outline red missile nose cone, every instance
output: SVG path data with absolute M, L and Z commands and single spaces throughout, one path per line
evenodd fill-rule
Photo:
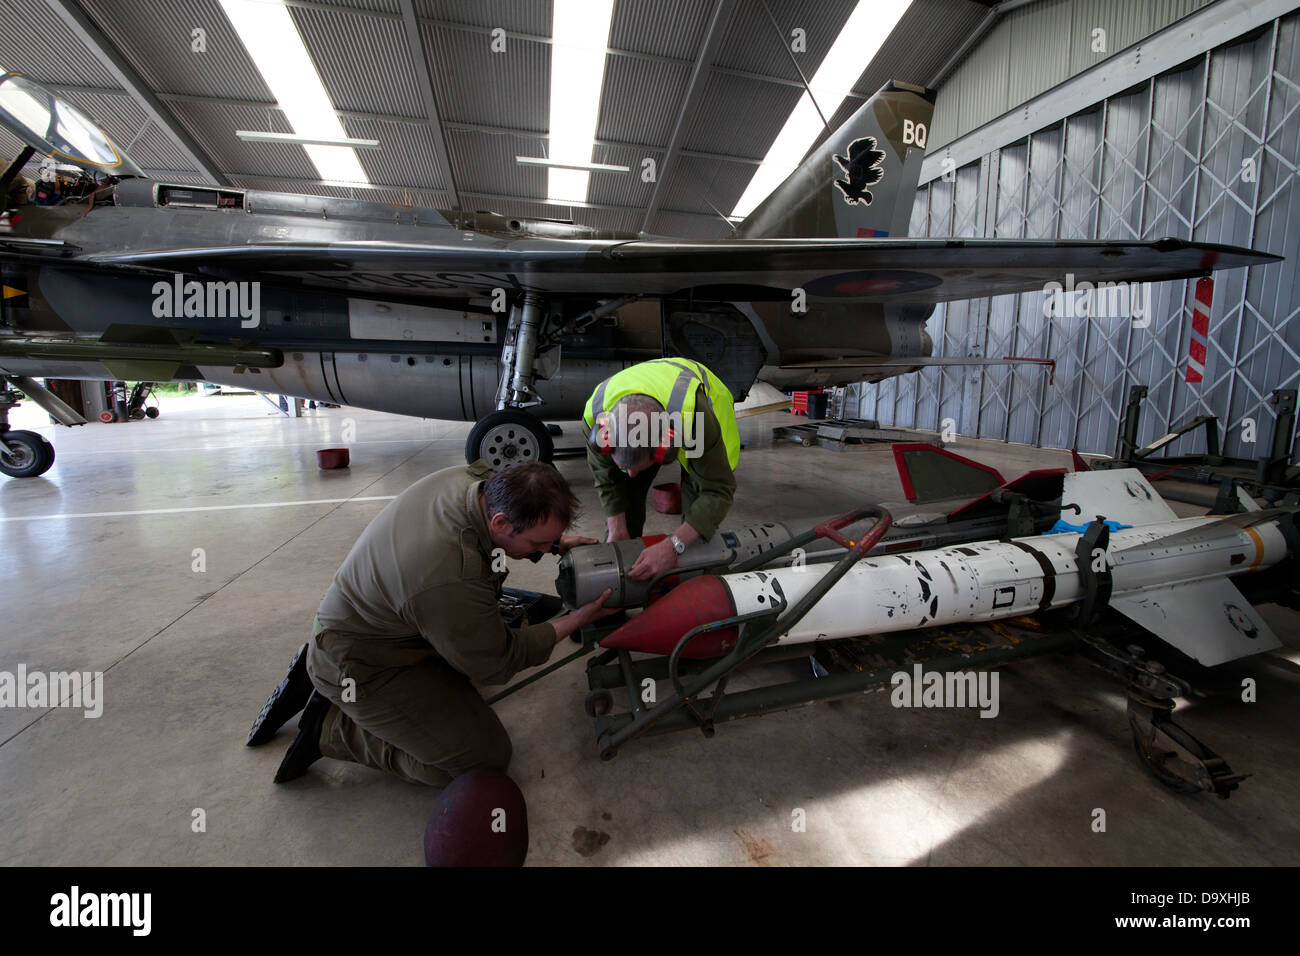
M 703 575 L 688 579 L 600 642 L 602 647 L 668 655 L 683 635 L 695 627 L 732 616 L 736 612 L 729 590 L 719 576 Z M 693 659 L 706 659 L 720 656 L 733 648 L 737 638 L 737 630 L 733 627 L 705 633 L 692 640 L 681 656 Z

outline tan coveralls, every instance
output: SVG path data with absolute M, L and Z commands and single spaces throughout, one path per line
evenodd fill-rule
M 498 602 L 505 574 L 492 571 L 492 547 L 479 493 L 491 470 L 482 462 L 441 470 L 416 482 L 383 509 L 358 538 L 319 607 L 306 665 L 315 687 L 333 703 L 322 730 L 321 754 L 387 771 L 413 782 L 444 786 L 457 775 L 479 767 L 506 769 L 512 746 L 504 728 L 473 685 L 506 683 L 518 670 L 545 663 L 554 648 L 557 633 L 549 622 L 508 629 L 500 617 Z M 354 692 L 343 683 L 347 677 L 355 681 Z

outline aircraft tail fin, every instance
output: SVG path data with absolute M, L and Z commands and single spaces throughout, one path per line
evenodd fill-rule
M 934 92 L 919 86 L 892 81 L 886 84 L 807 157 L 737 228 L 735 238 L 843 238 L 906 237 L 934 106 Z

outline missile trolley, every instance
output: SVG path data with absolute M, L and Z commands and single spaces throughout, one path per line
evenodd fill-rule
M 588 654 L 586 711 L 594 719 L 598 752 L 606 761 L 637 737 L 695 728 L 712 738 L 718 723 L 888 687 L 894 675 L 920 663 L 930 673 L 970 672 L 1049 653 L 1076 650 L 1127 684 L 1129 720 L 1136 754 L 1158 781 L 1179 793 L 1210 792 L 1226 798 L 1244 777 L 1172 719 L 1175 699 L 1193 694 L 1194 682 L 1173 674 L 1151 651 L 1202 679 L 1209 668 L 1283 646 L 1250 600 L 1297 604 L 1296 556 L 1300 555 L 1300 528 L 1294 508 L 1255 509 L 1229 515 L 1178 518 L 1137 469 L 1067 472 L 1059 468 L 1002 483 L 976 500 L 987 505 L 897 525 L 883 506 L 858 509 L 799 532 L 776 521 L 723 532 L 688 549 L 671 572 L 652 581 L 632 582 L 625 573 L 656 536 L 573 549 L 561 562 L 557 592 L 575 606 L 610 588 L 610 605 L 629 609 L 625 621 L 586 628 L 582 649 L 551 668 Z M 791 661 L 810 661 L 811 673 L 791 680 Z M 625 691 L 629 710 L 615 713 L 615 691 Z M 763 672 L 782 674 L 783 680 L 754 686 Z

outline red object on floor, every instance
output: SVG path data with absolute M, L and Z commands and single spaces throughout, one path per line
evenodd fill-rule
M 652 490 L 652 501 L 654 509 L 659 513 L 669 515 L 677 515 L 682 513 L 682 501 L 681 488 L 679 483 L 674 482 L 655 485 Z
M 317 451 L 318 464 L 321 469 L 336 469 L 349 467 L 349 448 L 330 448 Z

